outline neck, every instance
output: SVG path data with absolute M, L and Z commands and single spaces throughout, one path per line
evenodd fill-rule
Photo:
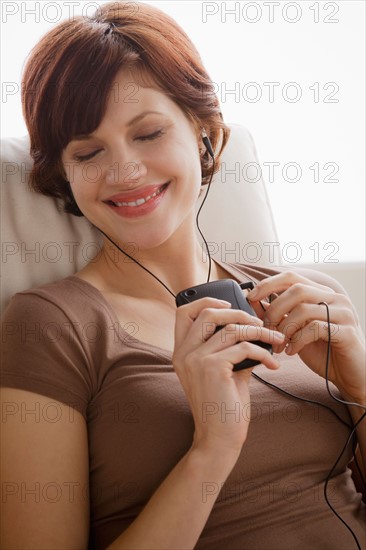
M 199 243 L 195 230 L 192 228 L 191 232 L 184 231 L 184 235 L 179 235 L 179 231 L 161 245 L 152 249 L 143 250 L 135 254 L 133 250 L 118 243 L 121 249 L 126 251 L 131 257 L 138 261 L 141 265 L 126 256 L 105 237 L 103 249 L 98 261 L 93 266 L 97 271 L 106 289 L 133 296 L 154 298 L 158 299 L 169 300 L 169 291 L 150 274 L 143 267 L 150 271 L 167 286 L 174 295 L 185 288 L 206 282 L 208 277 L 209 265 L 205 246 Z M 218 278 L 216 265 L 212 263 L 212 273 L 210 279 Z

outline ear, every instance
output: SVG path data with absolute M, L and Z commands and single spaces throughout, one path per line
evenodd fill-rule
M 205 155 L 206 151 L 206 149 L 205 145 L 203 141 L 203 129 L 202 125 L 197 124 L 196 127 L 196 137 L 198 145 L 200 157 L 201 158 Z

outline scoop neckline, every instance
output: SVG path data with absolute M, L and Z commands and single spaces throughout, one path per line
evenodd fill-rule
M 120 323 L 116 313 L 99 289 L 91 283 L 74 274 L 68 277 L 68 279 L 76 280 L 94 292 L 99 298 L 110 315 L 118 325 L 120 331 L 128 337 L 125 340 L 120 338 L 118 339 L 124 340 L 125 345 L 135 348 L 139 348 L 144 347 L 147 351 L 156 350 L 161 354 L 171 357 L 173 352 L 155 345 L 146 342 L 134 337 L 135 342 L 128 341 L 131 339 L 131 335 L 126 331 L 124 329 Z M 241 282 L 239 275 L 248 278 L 250 277 L 243 273 L 233 265 L 224 263 L 215 259 L 211 259 L 221 266 L 232 278 L 238 282 Z M 237 276 L 232 273 L 233 269 L 237 272 Z

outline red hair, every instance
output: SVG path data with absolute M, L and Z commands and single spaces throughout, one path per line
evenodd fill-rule
M 75 136 L 94 132 L 103 119 L 109 94 L 117 72 L 125 67 L 142 77 L 150 75 L 158 87 L 177 104 L 192 122 L 205 128 L 214 150 L 219 146 L 216 156 L 215 173 L 219 168 L 221 154 L 227 142 L 230 130 L 224 123 L 213 84 L 204 68 L 198 52 L 186 34 L 175 21 L 162 11 L 147 4 L 120 1 L 102 5 L 92 17 L 79 16 L 61 23 L 42 38 L 32 51 L 24 71 L 22 83 L 22 100 L 23 112 L 30 138 L 30 153 L 34 162 L 30 178 L 30 187 L 40 193 L 64 200 L 64 211 L 76 215 L 83 215 L 73 200 L 61 160 L 62 151 Z M 201 156 L 202 185 L 208 182 L 212 167 L 210 157 L 205 153 Z

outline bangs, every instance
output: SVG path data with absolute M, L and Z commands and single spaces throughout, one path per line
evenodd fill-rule
M 33 103 L 47 110 L 47 116 L 36 116 L 39 124 L 37 134 L 41 136 L 47 134 L 50 138 L 48 154 L 56 160 L 60 153 L 75 136 L 92 133 L 100 124 L 105 114 L 108 98 L 113 91 L 116 75 L 122 68 L 131 73 L 141 86 L 154 85 L 154 79 L 149 75 L 136 44 L 132 45 L 120 33 L 116 34 L 109 24 L 100 24 L 90 23 L 89 33 L 85 33 L 85 21 L 83 18 L 83 28 L 74 34 L 73 39 L 66 48 L 62 48 L 62 53 L 52 64 L 52 73 L 40 90 L 36 80 L 29 79 L 28 87 L 23 89 L 25 104 L 28 96 L 36 94 L 38 88 L 43 94 Z M 59 39 L 65 42 L 65 37 L 61 31 Z M 41 77 L 43 81 L 46 75 L 43 73 Z M 33 150 L 36 156 L 38 151 Z

